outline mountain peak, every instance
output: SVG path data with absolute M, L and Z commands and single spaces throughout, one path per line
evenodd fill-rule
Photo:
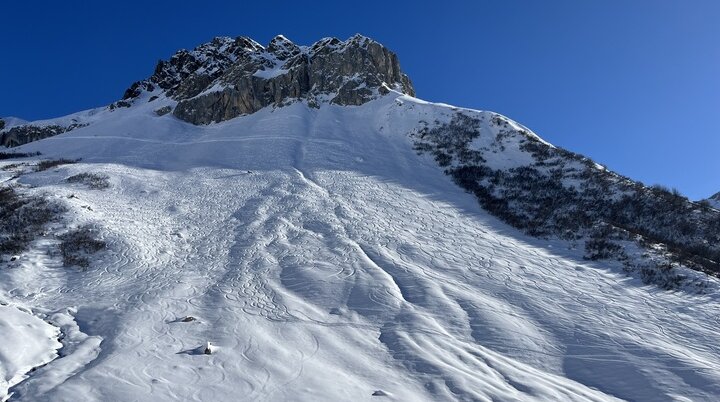
M 276 35 L 265 48 L 249 37 L 216 37 L 190 51 L 181 49 L 169 59 L 158 63 L 152 76 L 145 80 L 134 83 L 125 93 L 122 101 L 116 106 L 129 106 L 148 95 L 149 100 L 164 96 L 175 102 L 174 116 L 194 124 L 205 124 L 227 120 L 271 105 L 280 106 L 302 99 L 313 106 L 323 103 L 343 105 L 360 105 L 387 93 L 388 88 L 414 96 L 414 91 L 410 79 L 402 72 L 396 55 L 379 43 L 359 33 L 344 41 L 334 38 L 324 38 L 307 47 L 298 46 L 283 35 Z
M 274 44 L 282 44 L 287 43 L 291 44 L 295 44 L 291 41 L 285 36 L 281 34 L 278 34 L 271 40 L 269 46 L 268 44 L 268 48 Z
M 278 35 L 271 40 L 266 49 L 270 53 L 275 55 L 277 59 L 283 61 L 291 57 L 298 55 L 301 51 L 300 47 L 282 35 Z

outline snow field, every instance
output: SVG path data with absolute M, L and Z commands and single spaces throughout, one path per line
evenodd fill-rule
M 718 301 L 716 293 L 701 296 L 661 291 L 624 276 L 618 265 L 585 262 L 566 242 L 530 239 L 485 213 L 430 160 L 416 156 L 406 135 L 422 119 L 447 119 L 450 108 L 388 95 L 364 106 L 347 108 L 324 105 L 318 110 L 297 104 L 205 127 L 189 126 L 169 116 L 155 117 L 148 106 L 119 110 L 88 127 L 22 147 L 23 151 L 41 151 L 47 157 L 84 158 L 81 163 L 21 176 L 19 182 L 63 200 L 70 208 L 70 224 L 98 223 L 111 250 L 86 271 L 62 267 L 46 253 L 27 253 L 10 269 L 0 269 L 0 295 L 48 311 L 66 311 L 52 323 L 74 337 L 64 353 L 13 388 L 20 400 L 440 400 L 713 400 L 720 392 Z M 63 178 L 85 171 L 108 174 L 112 187 L 104 192 L 66 184 Z M 209 341 L 215 348 L 210 356 L 197 351 Z

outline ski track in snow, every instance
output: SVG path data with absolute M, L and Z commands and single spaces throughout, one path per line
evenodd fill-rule
M 64 268 L 39 245 L 0 273 L 0 296 L 49 311 L 75 306 L 72 317 L 92 353 L 79 347 L 56 359 L 13 388 L 15 399 L 39 401 L 110 400 L 643 400 L 713 400 L 720 392 L 720 343 L 717 296 L 665 292 L 626 277 L 617 265 L 587 262 L 565 242 L 530 239 L 483 212 L 472 197 L 455 186 L 430 160 L 416 156 L 406 135 L 420 119 L 448 118 L 450 108 L 387 96 L 358 108 L 323 106 L 319 111 L 297 104 L 206 127 L 192 127 L 168 117 L 154 117 L 149 106 L 120 111 L 94 125 L 20 148 L 51 156 L 84 157 L 82 163 L 22 176 L 19 181 L 67 202 L 73 223 L 99 223 L 111 250 L 86 271 Z M 103 172 L 111 177 L 112 188 L 101 192 L 63 183 L 63 178 L 82 171 Z M 75 352 L 84 354 L 59 377 L 52 377 Z M 218 349 L 211 355 L 197 354 L 196 349 L 210 340 Z M 378 389 L 388 396 L 370 396 Z M 188 315 L 198 320 L 181 322 Z

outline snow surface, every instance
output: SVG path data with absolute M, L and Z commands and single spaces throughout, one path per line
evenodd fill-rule
M 707 200 L 711 206 L 712 206 L 717 209 L 720 209 L 720 192 L 712 197 L 708 198 Z
M 153 102 L 93 115 L 93 125 L 20 147 L 18 151 L 42 151 L 44 157 L 83 158 L 82 162 L 39 173 L 26 173 L 16 180 L 30 192 L 49 194 L 69 206 L 71 224 L 97 223 L 110 247 L 87 271 L 62 267 L 50 240 L 42 241 L 15 262 L 0 264 L 0 297 L 60 315 L 50 322 L 70 337 L 57 358 L 12 388 L 18 400 L 36 401 L 181 400 L 545 400 L 716 400 L 720 392 L 720 305 L 717 292 L 701 295 L 662 291 L 625 276 L 618 264 L 586 261 L 568 242 L 531 239 L 481 210 L 475 199 L 456 186 L 430 158 L 417 156 L 407 135 L 423 121 L 447 121 L 456 109 L 392 94 L 358 107 L 323 105 L 317 110 L 300 102 L 207 126 L 191 126 L 168 115 L 156 117 Z M 112 187 L 104 192 L 65 183 L 64 179 L 82 171 L 108 174 Z M 0 170 L 0 182 L 15 174 Z M 213 354 L 201 353 L 210 341 Z M 13 362 L 3 356 L 0 365 L 6 367 Z M 3 330 L 0 344 L 11 342 Z M 48 354 L 56 346 L 41 346 Z
M 8 389 L 23 380 L 26 372 L 51 361 L 56 357 L 56 350 L 62 346 L 58 341 L 59 329 L 45 322 L 30 311 L 10 305 L 0 303 L 0 400 L 5 401 L 8 396 Z
M 28 123 L 29 122 L 23 119 L 11 116 L 5 117 L 1 117 L 0 115 L 0 119 L 2 119 L 5 123 L 3 130 L 0 130 L 1 131 L 7 130 L 13 127 L 21 125 Z

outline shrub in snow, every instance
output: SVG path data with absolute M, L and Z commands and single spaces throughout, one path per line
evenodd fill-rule
M 58 219 L 64 208 L 60 205 L 38 196 L 25 196 L 20 194 L 12 187 L 0 188 L 0 254 L 18 254 L 26 250 L 30 242 L 42 234 L 47 224 Z
M 106 248 L 106 242 L 102 240 L 98 239 L 98 230 L 90 226 L 84 226 L 70 231 L 58 237 L 61 240 L 60 249 L 63 259 L 64 266 L 77 266 L 83 268 L 89 267 L 90 263 L 89 256 L 97 252 Z
M 38 172 L 48 170 L 61 165 L 77 163 L 79 160 L 73 160 L 61 158 L 54 160 L 46 160 L 40 161 L 37 165 L 35 170 Z
M 41 155 L 41 152 L 29 153 L 5 152 L 0 152 L 0 160 L 18 158 L 22 158 Z
M 586 157 L 549 145 L 527 131 L 512 126 L 502 116 L 486 114 L 476 118 L 458 111 L 447 123 L 428 124 L 411 134 L 416 152 L 431 155 L 460 186 L 475 195 L 482 207 L 505 222 L 534 236 L 543 237 L 555 236 L 563 239 L 584 241 L 587 259 L 618 259 L 633 271 L 640 270 L 642 279 L 663 285 L 682 280 L 665 275 L 669 263 L 674 261 L 697 270 L 720 276 L 720 212 L 705 205 L 691 202 L 677 191 L 658 186 L 648 187 L 605 169 Z M 654 267 L 636 258 L 632 261 L 624 251 L 622 241 L 630 241 L 647 248 L 649 244 L 661 244 L 667 250 L 662 261 L 653 259 Z
M 68 177 L 65 182 L 72 183 L 78 183 L 83 184 L 92 189 L 96 189 L 100 190 L 109 188 L 110 186 L 109 180 L 108 176 L 102 174 L 88 173 L 81 173 Z

